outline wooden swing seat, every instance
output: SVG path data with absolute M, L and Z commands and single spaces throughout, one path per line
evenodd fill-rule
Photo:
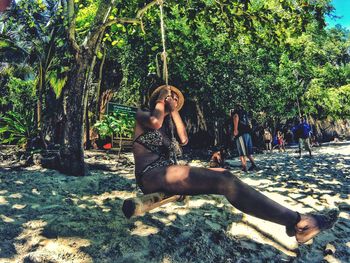
M 170 196 L 163 193 L 151 193 L 153 194 L 149 194 L 132 198 L 127 198 L 129 199 L 124 200 L 122 208 L 123 214 L 124 212 L 125 217 L 130 218 L 133 216 L 139 216 L 151 210 L 161 206 L 168 203 L 178 201 L 182 201 L 185 197 L 181 195 L 176 195 Z

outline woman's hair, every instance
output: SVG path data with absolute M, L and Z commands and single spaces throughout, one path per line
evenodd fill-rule
M 149 98 L 148 104 L 149 105 L 147 105 L 150 111 L 153 111 L 155 109 L 157 98 L 158 100 L 158 96 L 153 96 L 150 100 Z

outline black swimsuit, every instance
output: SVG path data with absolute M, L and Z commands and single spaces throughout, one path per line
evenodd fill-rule
M 147 172 L 155 168 L 160 167 L 165 167 L 176 164 L 176 156 L 173 143 L 171 141 L 167 136 L 163 135 L 163 133 L 158 130 L 149 129 L 137 137 L 134 141 L 135 142 L 141 145 L 152 152 L 160 156 L 156 160 L 145 166 L 145 168 L 140 172 L 136 173 L 136 179 L 140 182 L 141 177 Z

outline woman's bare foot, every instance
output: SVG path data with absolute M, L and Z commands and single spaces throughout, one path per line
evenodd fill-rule
M 331 209 L 325 214 L 320 214 L 312 215 L 314 214 L 306 215 L 301 215 L 301 220 L 296 224 L 295 229 L 295 236 L 298 243 L 304 243 L 310 240 L 314 237 L 321 231 L 329 229 L 333 227 L 337 220 L 339 214 L 339 210 L 335 209 Z

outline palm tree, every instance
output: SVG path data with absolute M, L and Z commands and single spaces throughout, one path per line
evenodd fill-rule
M 12 6 L 13 7 L 0 18 L 0 61 L 10 63 L 8 64 L 19 63 L 26 64 L 31 67 L 36 78 L 36 93 L 37 97 L 36 116 L 36 125 L 40 135 L 43 128 L 43 109 L 45 94 L 53 92 L 55 95 L 50 97 L 59 98 L 67 78 L 61 63 L 62 58 L 55 56 L 58 51 L 62 51 L 65 47 L 63 39 L 64 37 L 64 30 L 59 11 L 60 3 L 55 1 L 45 1 L 46 5 L 38 5 L 37 1 L 29 0 L 31 1 L 20 1 Z M 51 108 L 54 103 L 46 103 L 46 107 Z M 49 85 L 53 89 L 46 89 Z M 49 114 L 53 111 L 45 111 Z

